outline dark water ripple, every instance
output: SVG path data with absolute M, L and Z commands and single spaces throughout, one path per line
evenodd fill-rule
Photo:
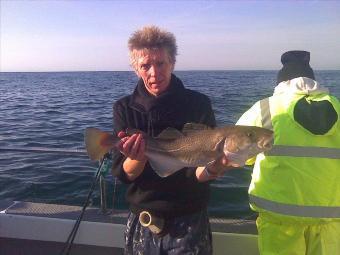
M 83 149 L 83 132 L 86 127 L 94 126 L 108 131 L 112 129 L 112 103 L 119 98 L 128 94 L 133 90 L 137 79 L 133 72 L 66 72 L 64 73 L 0 73 L 0 147 L 43 147 L 52 148 Z M 91 161 L 84 155 L 74 156 L 48 153 L 0 151 L 0 199 L 19 200 L 80 205 L 84 202 L 96 170 L 97 164 Z M 188 88 L 194 89 L 206 94 L 211 98 L 219 125 L 226 124 L 233 124 L 255 101 L 272 94 L 277 71 L 185 71 L 176 73 Z M 247 189 L 251 176 L 251 168 L 233 170 L 222 178 L 214 182 L 212 186 L 212 197 L 210 205 L 210 212 L 216 216 L 229 217 L 249 217 L 251 213 L 248 206 Z M 317 79 L 328 86 L 334 94 L 340 97 L 340 71 L 317 71 L 316 75 Z M 125 187 L 118 182 L 114 201 L 114 207 L 125 208 L 126 204 L 124 199 Z M 115 180 L 108 175 L 108 190 L 112 194 Z M 99 193 L 97 189 L 91 202 L 94 206 L 99 204 Z

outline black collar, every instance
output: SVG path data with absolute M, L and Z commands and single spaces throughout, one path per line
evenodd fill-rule
M 168 102 L 172 102 L 175 98 L 183 96 L 185 88 L 181 80 L 173 74 L 171 76 L 170 85 L 168 89 L 163 93 L 157 97 L 149 93 L 145 87 L 143 80 L 141 78 L 137 83 L 137 85 L 132 95 L 130 100 L 129 105 L 139 111 L 144 112 L 148 112 L 157 106 L 167 104 Z

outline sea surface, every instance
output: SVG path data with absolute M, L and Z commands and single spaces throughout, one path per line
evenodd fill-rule
M 83 134 L 86 127 L 96 127 L 108 131 L 112 131 L 112 104 L 119 98 L 132 92 L 137 80 L 136 75 L 132 72 L 49 72 L 44 73 L 0 73 L 0 148 L 29 148 L 36 147 L 50 149 L 57 148 L 63 150 L 84 149 Z M 0 200 L 13 200 L 80 205 L 84 203 L 98 165 L 98 162 L 91 162 L 86 155 L 71 155 L 66 153 L 22 152 L 3 149 L 0 153 Z M 208 95 L 211 99 L 216 116 L 219 125 L 232 124 L 256 101 L 271 95 L 275 84 L 277 71 L 178 71 L 174 73 L 184 82 L 186 87 L 199 91 Z M 242 168 L 233 170 L 212 183 L 212 195 L 208 210 L 212 216 L 239 218 L 253 217 L 248 205 L 247 191 L 251 176 L 251 168 Z M 109 174 L 106 178 L 108 185 L 109 207 L 123 209 L 127 207 L 124 197 L 126 187 Z M 322 84 L 327 85 L 331 92 L 340 98 L 340 71 L 315 71 L 316 79 Z M 91 199 L 91 205 L 98 206 L 101 200 L 98 187 Z

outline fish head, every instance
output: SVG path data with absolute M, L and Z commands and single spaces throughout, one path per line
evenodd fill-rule
M 264 128 L 253 126 L 235 126 L 227 132 L 225 141 L 224 146 L 224 153 L 227 154 L 228 152 L 237 153 L 241 153 L 246 155 L 250 158 L 254 156 L 259 153 L 270 150 L 273 145 L 273 131 Z

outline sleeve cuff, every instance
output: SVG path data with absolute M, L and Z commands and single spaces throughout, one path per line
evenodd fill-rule
M 116 150 L 114 150 L 112 154 L 112 161 L 113 165 L 112 170 L 112 175 L 116 177 L 122 182 L 126 184 L 128 184 L 133 183 L 127 177 L 127 176 L 124 170 L 123 169 L 123 164 L 126 158 L 126 157 Z

